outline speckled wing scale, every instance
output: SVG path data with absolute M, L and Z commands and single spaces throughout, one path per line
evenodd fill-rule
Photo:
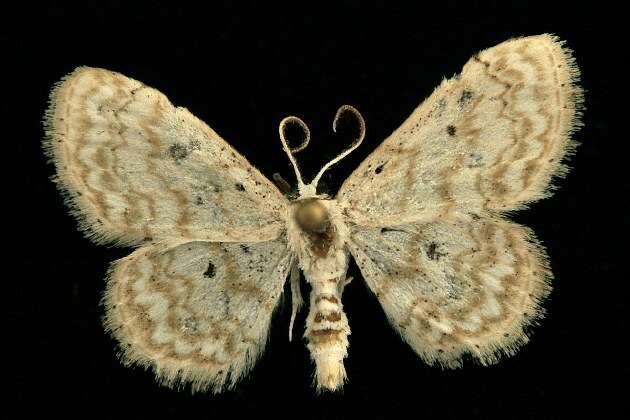
M 257 241 L 276 238 L 281 232 L 286 200 L 274 186 L 211 129 L 183 108 L 175 108 L 162 93 L 137 81 L 107 70 L 83 67 L 76 70 L 61 81 L 51 94 L 51 106 L 47 114 L 47 140 L 44 146 L 57 167 L 57 181 L 74 213 L 79 217 L 83 229 L 98 242 L 136 245 L 143 242 L 181 236 L 191 239 L 222 241 Z
M 120 342 L 123 361 L 154 367 L 158 378 L 168 386 L 191 381 L 193 391 L 208 389 L 218 392 L 226 386 L 231 387 L 250 369 L 265 347 L 272 313 L 282 292 L 284 283 L 291 265 L 291 257 L 284 237 L 276 240 L 247 244 L 196 241 L 192 242 L 170 241 L 140 248 L 129 256 L 115 263 L 111 270 L 105 304 L 107 309 L 106 326 Z
M 45 148 L 57 168 L 56 181 L 65 194 L 65 198 L 87 234 L 100 243 L 144 245 L 128 257 L 114 263 L 110 272 L 106 298 L 106 325 L 121 343 L 123 361 L 152 367 L 161 382 L 171 385 L 190 381 L 193 390 L 211 389 L 217 391 L 234 384 L 251 366 L 264 347 L 272 311 L 278 301 L 293 258 L 283 232 L 287 201 L 273 185 L 213 131 L 183 108 L 175 108 L 160 92 L 117 73 L 95 68 L 79 68 L 62 80 L 53 91 L 46 122 L 47 134 Z
M 434 92 L 344 183 L 337 198 L 352 225 L 349 246 L 369 287 L 376 294 L 393 326 L 425 361 L 451 368 L 460 366 L 463 354 L 470 354 L 483 363 L 493 363 L 501 353 L 510 354 L 528 340 L 523 328 L 542 316 L 541 300 L 549 293 L 551 276 L 544 251 L 529 230 L 505 219 L 501 212 L 518 209 L 547 195 L 551 177 L 566 174 L 561 159 L 575 147 L 569 136 L 577 128 L 583 93 L 577 85 L 578 70 L 568 50 L 554 36 L 542 35 L 511 40 L 477 54 L 467 63 L 459 76 L 443 82 Z
M 55 179 L 84 231 L 97 242 L 142 246 L 111 266 L 105 298 L 106 327 L 120 341 L 122 361 L 153 368 L 160 382 L 171 386 L 189 382 L 194 390 L 220 391 L 234 385 L 251 367 L 264 348 L 272 314 L 290 272 L 293 307 L 291 326 L 301 303 L 299 266 L 312 290 L 304 336 L 316 367 L 314 378 L 317 389 L 339 390 L 347 378 L 343 362 L 348 353 L 350 326 L 341 301 L 350 254 L 354 257 L 369 288 L 375 293 L 393 326 L 425 362 L 448 368 L 459 367 L 467 353 L 485 365 L 496 361 L 501 354 L 511 354 L 528 340 L 524 329 L 544 315 L 540 303 L 549 293 L 551 275 L 543 249 L 530 230 L 506 219 L 505 212 L 516 210 L 549 194 L 551 177 L 567 173 L 561 159 L 575 147 L 569 136 L 578 126 L 582 95 L 577 83 L 578 71 L 568 50 L 552 35 L 513 39 L 473 56 L 459 76 L 443 82 L 388 139 L 373 152 L 344 183 L 335 198 L 315 193 L 322 174 L 363 142 L 366 124 L 357 110 L 345 104 L 336 113 L 333 130 L 342 112 L 354 113 L 360 124 L 360 135 L 344 152 L 326 164 L 309 184 L 304 183 L 294 154 L 307 147 L 311 135 L 304 121 L 290 116 L 280 122 L 280 138 L 297 176 L 298 197 L 291 201 L 207 126 L 183 108 L 175 108 L 162 93 L 119 74 L 100 69 L 80 68 L 61 81 L 52 93 L 47 115 L 45 149 L 58 170 Z M 291 148 L 283 135 L 285 125 L 296 122 L 307 134 L 301 146 Z
M 426 362 L 452 368 L 461 366 L 462 355 L 471 354 L 484 364 L 495 362 L 500 353 L 510 354 L 528 340 L 522 329 L 537 320 L 542 314 L 539 303 L 549 292 L 548 280 L 550 276 L 544 252 L 537 246 L 530 231 L 523 227 L 497 218 L 478 218 L 456 212 L 452 212 L 432 222 L 400 225 L 394 228 L 357 228 L 353 234 L 352 252 L 370 289 L 376 294 L 393 326 L 410 345 Z
M 378 149 L 367 158 L 344 183 L 338 194 L 338 200 L 348 208 L 348 213 L 356 223 L 367 225 L 390 225 L 412 220 L 431 220 L 457 207 L 476 213 L 499 212 L 518 209 L 546 195 L 551 175 L 562 176 L 567 169 L 560 163 L 566 152 L 574 150 L 569 135 L 579 125 L 575 115 L 582 101 L 581 91 L 576 85 L 578 71 L 568 51 L 553 37 L 544 35 L 511 40 L 477 54 L 466 64 L 460 76 L 444 81 Z

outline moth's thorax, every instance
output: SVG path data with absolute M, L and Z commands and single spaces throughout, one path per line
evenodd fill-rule
M 290 206 L 287 223 L 290 244 L 298 256 L 300 264 L 309 280 L 320 276 L 337 277 L 344 272 L 347 265 L 347 252 L 345 244 L 347 236 L 347 228 L 339 211 L 337 201 L 332 199 L 324 199 L 316 197 L 295 200 Z

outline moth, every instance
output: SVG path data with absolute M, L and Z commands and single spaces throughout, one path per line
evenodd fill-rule
M 365 122 L 356 108 L 344 105 L 336 113 L 333 130 L 344 113 L 355 117 L 360 129 L 355 141 L 307 183 L 301 175 L 295 156 L 311 140 L 307 125 L 297 117 L 286 117 L 279 126 L 280 140 L 297 176 L 297 194 L 286 195 L 287 183 L 278 176 L 274 185 L 214 131 L 184 108 L 173 106 L 162 93 L 135 80 L 104 69 L 79 67 L 53 88 L 45 118 L 45 151 L 57 168 L 54 178 L 84 233 L 98 243 L 137 247 L 130 255 L 111 264 L 104 299 L 106 328 L 119 342 L 122 362 L 152 368 L 158 380 L 169 387 L 190 384 L 192 390 L 218 392 L 234 386 L 253 366 L 265 347 L 272 315 L 288 278 L 292 296 L 291 338 L 294 317 L 303 302 L 300 292 L 301 272 L 310 286 L 310 305 L 304 335 L 315 365 L 314 381 L 318 390 L 338 390 L 344 385 L 350 326 L 341 301 L 350 257 L 355 260 L 369 289 L 374 293 L 394 329 L 427 364 L 458 369 L 465 354 L 485 365 L 495 363 L 501 355 L 511 355 L 529 340 L 524 330 L 543 316 L 542 302 L 550 292 L 551 271 L 544 250 L 530 229 L 510 221 L 507 215 L 551 194 L 550 181 L 568 171 L 562 160 L 576 145 L 569 137 L 580 125 L 582 92 L 578 84 L 579 72 L 570 51 L 555 37 L 549 34 L 512 39 L 472 56 L 459 75 L 444 81 L 345 181 L 334 197 L 316 192 L 323 173 L 359 146 L 365 137 Z M 292 148 L 284 135 L 288 123 L 303 127 L 304 142 Z

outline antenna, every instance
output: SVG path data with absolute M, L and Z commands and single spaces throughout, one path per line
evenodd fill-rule
M 366 130 L 365 122 L 362 116 L 357 109 L 349 105 L 342 105 L 337 111 L 333 123 L 333 130 L 336 134 L 339 119 L 344 112 L 349 112 L 354 115 L 359 123 L 360 129 L 359 135 L 353 142 L 348 149 L 344 151 L 335 158 L 323 166 L 311 183 L 316 187 L 321 177 L 327 169 L 341 160 L 358 147 L 365 138 Z
M 279 127 L 279 135 L 285 152 L 289 158 L 294 169 L 298 184 L 298 188 L 301 193 L 304 190 L 305 186 L 296 160 L 294 154 L 306 148 L 310 141 L 310 131 L 307 125 L 300 118 L 293 116 L 289 116 L 281 120 Z M 299 146 L 294 148 L 290 148 L 285 136 L 285 128 L 290 122 L 298 125 L 302 128 L 305 138 Z
M 316 195 L 316 188 L 318 183 L 325 171 L 345 157 L 359 146 L 363 141 L 365 137 L 366 131 L 365 121 L 357 109 L 349 105 L 342 105 L 336 112 L 333 122 L 333 131 L 336 133 L 339 120 L 344 113 L 349 112 L 354 115 L 358 122 L 360 131 L 358 137 L 351 143 L 350 147 L 345 150 L 329 162 L 324 165 L 309 185 L 305 185 L 298 165 L 294 155 L 300 151 L 305 149 L 310 141 L 310 131 L 307 125 L 300 118 L 293 116 L 287 117 L 280 121 L 279 130 L 279 134 L 283 148 L 290 160 L 294 170 L 297 179 L 300 196 L 312 196 Z M 285 136 L 285 129 L 287 125 L 292 123 L 299 125 L 303 132 L 305 137 L 302 143 L 297 147 L 291 149 Z

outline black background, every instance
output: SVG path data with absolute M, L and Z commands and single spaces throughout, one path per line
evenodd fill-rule
M 5 411 L 12 418 L 23 418 L 35 411 L 68 417 L 145 418 L 154 417 L 205 418 L 272 416 L 279 418 L 390 418 L 408 417 L 421 418 L 559 418 L 592 410 L 629 413 L 622 396 L 627 390 L 628 369 L 624 336 L 628 333 L 626 285 L 629 275 L 619 272 L 624 243 L 617 240 L 628 223 L 627 177 L 621 174 L 627 138 L 612 132 L 612 104 L 628 87 L 616 83 L 628 66 L 613 53 L 627 49 L 610 43 L 616 10 L 605 3 L 589 6 L 499 2 L 435 3 L 294 3 L 271 11 L 266 3 L 191 5 L 175 2 L 168 7 L 155 4 L 129 6 L 126 1 L 69 6 L 58 3 L 30 4 L 4 16 L 5 69 L 12 79 L 4 88 L 3 114 L 11 131 L 4 139 L 7 205 L 13 214 L 7 227 L 16 256 L 6 257 L 4 267 L 20 267 L 5 272 L 8 337 L 3 346 L 12 353 L 6 360 L 10 402 Z M 50 178 L 53 171 L 40 150 L 41 120 L 52 84 L 80 64 L 115 70 L 158 89 L 208 123 L 267 176 L 277 171 L 293 182 L 293 174 L 276 134 L 281 117 L 297 114 L 309 124 L 313 137 L 310 148 L 298 157 L 307 179 L 350 141 L 351 132 L 333 135 L 330 125 L 336 108 L 344 102 L 356 106 L 365 116 L 368 132 L 364 144 L 323 178 L 332 194 L 351 172 L 446 77 L 454 76 L 473 53 L 515 36 L 557 33 L 575 52 L 586 94 L 585 127 L 574 136 L 582 144 L 570 161 L 573 168 L 554 196 L 514 215 L 514 220 L 532 227 L 548 249 L 556 278 L 543 325 L 534 329 L 531 342 L 516 355 L 488 368 L 468 363 L 463 370 L 446 371 L 426 366 L 394 333 L 353 263 L 349 273 L 357 278 L 345 291 L 344 302 L 352 330 L 347 368 L 349 381 L 342 393 L 317 395 L 311 385 L 313 369 L 303 340 L 286 341 L 291 302 L 288 295 L 274 317 L 267 351 L 250 375 L 236 389 L 217 396 L 160 388 L 149 371 L 123 367 L 116 358 L 114 341 L 103 330 L 99 302 L 109 261 L 126 256 L 131 250 L 93 245 L 78 232 Z M 307 311 L 303 310 L 295 327 L 298 337 Z

